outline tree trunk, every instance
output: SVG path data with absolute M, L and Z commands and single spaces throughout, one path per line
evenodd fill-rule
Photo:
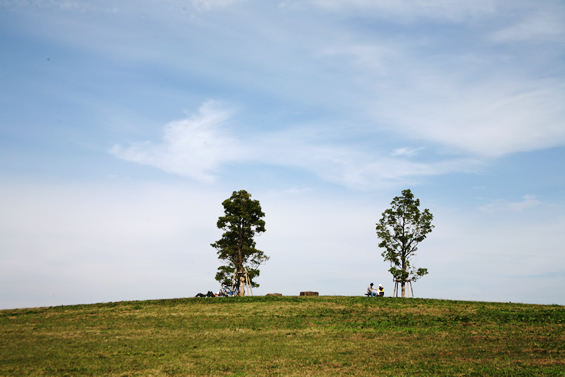
M 402 281 L 401 285 L 402 289 L 402 298 L 405 298 L 405 274 L 403 273 Z M 406 271 L 406 263 L 404 259 L 402 259 L 402 270 L 405 271 Z
M 244 272 L 243 266 L 242 249 L 242 245 L 243 241 L 241 233 L 241 226 L 240 228 L 240 237 L 238 243 L 238 275 L 240 284 L 239 285 L 239 296 L 241 297 L 245 296 L 245 281 L 243 272 Z
M 241 297 L 245 296 L 245 278 L 243 272 L 240 275 L 239 280 L 240 278 L 240 295 Z

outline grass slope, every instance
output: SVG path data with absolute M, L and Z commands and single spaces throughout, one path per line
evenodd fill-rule
M 0 375 L 114 375 L 118 376 L 213 375 L 373 375 L 386 376 L 440 375 L 565 376 L 565 308 L 561 306 L 409 299 L 322 296 L 318 297 L 260 297 L 209 299 L 179 299 L 125 302 L 0 311 Z

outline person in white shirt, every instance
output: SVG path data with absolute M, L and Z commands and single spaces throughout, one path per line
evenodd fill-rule
M 373 288 L 374 283 L 370 283 L 370 284 L 367 291 L 367 295 L 370 297 L 376 297 L 377 295 L 377 290 Z

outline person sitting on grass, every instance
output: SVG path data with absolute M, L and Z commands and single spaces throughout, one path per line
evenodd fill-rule
M 377 292 L 376 289 L 373 288 L 374 283 L 370 283 L 370 284 L 367 291 L 367 296 L 370 297 L 375 297 L 377 296 Z
M 382 285 L 383 284 L 379 284 L 378 292 L 378 296 L 383 297 L 384 297 L 384 289 Z

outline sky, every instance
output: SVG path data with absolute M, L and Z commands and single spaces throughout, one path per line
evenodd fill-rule
M 415 297 L 443 299 L 565 305 L 565 132 L 565 1 L 485 0 L 475 1 L 405 0 L 0 0 L 0 309 L 187 297 L 219 288 L 214 276 L 221 263 L 210 244 L 222 237 L 215 221 L 224 213 L 221 203 L 235 191 L 246 190 L 263 206 L 267 231 L 256 238 L 257 246 L 271 258 L 261 269 L 254 295 L 316 291 L 323 295 L 362 295 L 370 282 L 383 284 L 387 296 L 395 288 L 378 246 L 375 225 L 394 197 L 408 188 L 434 216 L 434 229 L 420 245 L 413 265 L 429 269 L 429 274 L 413 284 Z

